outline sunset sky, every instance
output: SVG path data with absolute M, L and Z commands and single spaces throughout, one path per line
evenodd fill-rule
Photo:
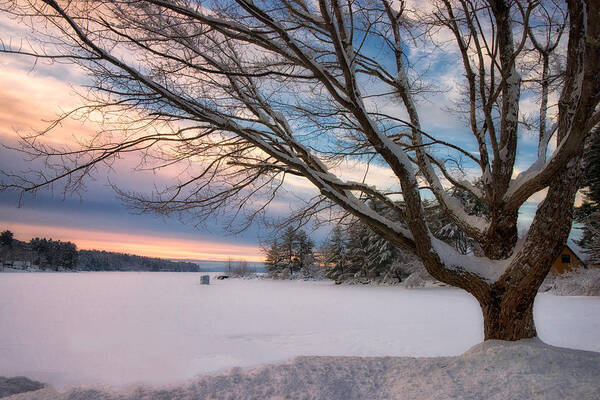
M 168 258 L 185 259 L 223 260 L 229 257 L 251 261 L 262 261 L 259 245 L 261 238 L 267 235 L 268 231 L 255 227 L 241 234 L 234 236 L 224 231 L 218 220 L 211 221 L 209 229 L 202 227 L 196 228 L 193 221 L 184 221 L 150 215 L 134 215 L 116 198 L 112 189 L 108 185 L 109 181 L 129 190 L 151 190 L 155 181 L 164 181 L 169 176 L 157 176 L 150 173 L 132 173 L 128 160 L 120 160 L 112 171 L 100 171 L 95 180 L 88 182 L 87 190 L 75 196 L 63 196 L 58 188 L 53 191 L 40 191 L 36 197 L 26 196 L 19 207 L 18 192 L 0 192 L 0 230 L 10 229 L 19 240 L 28 240 L 33 237 L 47 237 L 75 242 L 81 249 L 101 249 Z M 0 54 L 0 143 L 14 147 L 19 133 L 24 134 L 44 127 L 63 110 L 73 107 L 79 100 L 73 89 L 85 79 L 75 68 L 63 65 L 48 65 L 40 64 L 34 67 L 31 59 Z M 0 146 L 0 171 L 20 171 L 40 165 L 24 159 L 22 154 Z M 48 137 L 55 143 L 68 143 L 74 136 L 90 134 L 94 128 L 75 121 L 68 121 Z M 8 29 L 0 21 L 0 37 L 3 29 Z
M 229 257 L 251 261 L 263 260 L 259 245 L 273 232 L 257 224 L 241 234 L 233 235 L 224 230 L 225 221 L 220 217 L 211 218 L 204 226 L 196 227 L 194 221 L 148 215 L 133 215 L 117 198 L 108 183 L 116 184 L 122 189 L 140 192 L 151 192 L 155 184 L 167 183 L 172 177 L 168 172 L 132 172 L 136 160 L 124 158 L 116 163 L 111 170 L 100 170 L 88 184 L 86 192 L 63 196 L 59 189 L 38 192 L 37 197 L 25 196 L 19 208 L 18 192 L 0 192 L 0 230 L 10 229 L 20 241 L 39 236 L 75 242 L 82 249 L 102 249 L 175 259 L 210 260 L 223 260 Z M 86 77 L 78 68 L 65 64 L 35 63 L 32 58 L 0 54 L 0 143 L 6 146 L 16 146 L 18 134 L 26 134 L 43 128 L 62 111 L 78 106 L 80 100 L 74 92 L 86 83 Z M 458 140 L 453 133 L 463 129 L 463 122 L 458 121 L 438 104 L 422 102 L 423 114 L 429 116 L 423 125 L 428 129 L 435 130 L 452 141 Z M 287 214 L 300 199 L 315 192 L 303 179 L 294 179 L 287 184 L 288 192 L 276 199 L 270 210 L 274 216 Z M 440 60 L 431 67 L 439 71 L 439 79 L 451 90 L 437 95 L 442 105 L 454 101 L 462 79 L 460 70 Z M 94 123 L 84 124 L 78 121 L 66 121 L 53 131 L 48 140 L 55 144 L 69 143 L 78 137 L 93 134 Z M 25 160 L 22 154 L 0 146 L 0 170 L 8 172 L 34 168 L 41 164 Z M 535 157 L 536 138 L 524 136 L 521 141 L 518 169 L 524 169 Z M 375 184 L 395 181 L 389 169 L 373 166 L 369 173 L 370 182 Z M 526 226 L 535 211 L 537 202 L 545 195 L 538 192 L 521 210 L 521 227 Z M 21 28 L 4 16 L 0 16 L 0 38 L 18 34 Z M 360 167 L 344 165 L 340 168 L 347 177 L 361 177 Z M 524 97 L 521 108 L 525 112 L 536 108 L 534 99 Z M 325 230 L 315 233 L 315 240 L 318 244 L 325 236 Z
M 135 215 L 118 200 L 109 183 L 116 184 L 123 189 L 150 193 L 156 184 L 167 183 L 170 178 L 168 171 L 156 173 L 132 171 L 136 161 L 124 159 L 118 161 L 111 170 L 98 171 L 94 180 L 88 182 L 86 192 L 64 196 L 59 189 L 40 191 L 36 197 L 25 196 L 19 208 L 18 192 L 0 192 L 0 230 L 8 229 L 14 232 L 16 238 L 24 241 L 37 236 L 72 241 L 83 249 L 100 249 L 176 259 L 206 260 L 245 259 L 249 261 L 261 261 L 260 244 L 271 237 L 274 231 L 259 224 L 252 225 L 248 230 L 234 235 L 225 230 L 226 218 L 214 217 L 206 224 L 196 227 L 194 221 L 150 215 Z M 30 58 L 0 54 L 0 132 L 0 143 L 15 147 L 19 135 L 42 129 L 62 112 L 76 106 L 80 100 L 75 92 L 87 79 L 76 67 L 67 65 L 35 63 Z M 288 184 L 288 191 L 272 203 L 270 217 L 285 216 L 293 210 L 299 199 L 315 193 L 313 187 L 301 178 L 292 178 Z M 73 142 L 77 136 L 93 134 L 93 124 L 83 124 L 78 121 L 66 121 L 46 138 L 55 144 Z M 0 147 L 0 171 L 22 171 L 42 164 L 24 160 L 23 155 L 13 150 Z M 372 165 L 370 177 L 375 183 L 394 181 L 391 170 Z M 362 178 L 361 171 L 347 165 L 342 169 L 345 175 L 355 179 Z M 312 234 L 317 245 L 325 238 L 326 230 L 322 229 Z M 11 21 L 2 20 L 0 15 L 0 36 L 3 30 L 11 32 Z

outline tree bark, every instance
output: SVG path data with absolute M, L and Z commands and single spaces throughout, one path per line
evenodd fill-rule
M 490 216 L 491 224 L 484 238 L 483 242 L 479 243 L 485 256 L 491 259 L 502 259 L 507 257 L 511 254 L 518 239 L 518 233 L 517 222 L 518 216 L 517 212 L 507 212 L 501 207 L 497 207 L 499 208 L 494 210 Z
M 484 340 L 494 339 L 511 341 L 535 337 L 537 336 L 533 315 L 533 306 L 535 296 L 521 296 L 518 291 L 510 290 L 498 295 L 492 288 L 489 299 L 482 302 L 480 299 L 480 305 L 482 310 L 484 323 Z
M 546 197 L 539 207 L 524 243 L 513 259 L 508 269 L 498 280 L 483 290 L 476 288 L 470 292 L 478 299 L 483 313 L 485 339 L 516 340 L 533 337 L 537 335 L 533 318 L 533 304 L 539 287 L 550 270 L 552 263 L 560 253 L 568 237 L 571 226 L 574 200 L 582 172 L 581 155 L 571 160 L 550 186 Z

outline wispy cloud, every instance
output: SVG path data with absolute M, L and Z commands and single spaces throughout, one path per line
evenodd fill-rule
M 203 259 L 223 260 L 230 256 L 259 262 L 263 257 L 259 250 L 259 229 L 255 228 L 235 237 L 229 236 L 219 227 L 209 233 L 205 230 L 198 231 L 193 223 L 184 224 L 175 219 L 159 218 L 149 215 L 131 215 L 115 197 L 114 191 L 108 185 L 108 179 L 125 190 L 152 191 L 155 185 L 165 185 L 172 181 L 177 172 L 170 169 L 131 173 L 138 163 L 134 157 L 123 157 L 115 163 L 112 170 L 102 169 L 95 179 L 89 180 L 87 191 L 63 200 L 58 189 L 54 197 L 46 192 L 41 193 L 35 198 L 27 197 L 22 208 L 17 208 L 17 193 L 4 193 L 0 195 L 0 228 L 13 230 L 17 238 L 27 240 L 33 237 L 51 237 L 55 239 L 74 241 L 80 248 L 94 248 L 168 258 Z M 0 55 L 0 85 L 3 89 L 0 95 L 0 143 L 14 147 L 20 135 L 28 135 L 46 128 L 50 122 L 63 112 L 79 105 L 80 99 L 74 91 L 80 88 L 67 82 L 77 82 L 83 78 L 75 67 L 37 65 L 34 70 L 30 60 L 14 56 Z M 71 120 L 66 120 L 42 140 L 53 145 L 67 145 L 95 133 L 97 125 Z M 7 149 L 0 148 L 0 170 L 13 172 L 40 167 L 40 163 L 24 160 L 23 155 Z M 220 225 L 213 220 L 214 227 Z

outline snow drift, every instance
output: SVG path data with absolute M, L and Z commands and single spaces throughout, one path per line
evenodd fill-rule
M 299 357 L 287 363 L 264 366 L 247 370 L 236 368 L 218 375 L 200 377 L 179 386 L 159 387 L 142 387 L 121 391 L 104 388 L 81 387 L 61 393 L 50 387 L 38 391 L 11 396 L 9 400 L 72 400 L 76 399 L 97 400 L 204 399 L 323 399 L 329 400 L 376 399 L 510 399 L 600 399 L 600 353 L 548 346 L 535 338 L 513 342 L 488 341 L 475 346 L 461 356 L 424 358 L 400 357 Z

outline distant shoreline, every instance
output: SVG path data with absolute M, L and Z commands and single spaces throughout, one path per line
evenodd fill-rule
M 199 260 L 151 257 L 113 251 L 78 249 L 74 243 L 44 238 L 33 238 L 27 242 L 16 239 L 11 231 L 4 231 L 2 240 L 0 244 L 0 270 L 6 268 L 11 272 L 44 272 L 49 270 L 54 272 L 67 271 L 137 271 L 160 272 L 225 272 L 234 268 L 239 264 L 243 264 L 245 268 L 257 272 L 265 272 L 264 262 L 249 261 L 226 254 L 221 255 L 226 260 Z
M 138 272 L 161 273 L 225 273 L 228 271 L 221 269 L 202 269 L 195 271 L 163 271 L 141 270 L 97 270 L 59 269 L 58 271 L 53 269 L 25 269 L 6 267 L 0 267 L 0 273 L 79 273 L 102 272 Z M 264 270 L 257 270 L 256 273 L 264 273 Z

